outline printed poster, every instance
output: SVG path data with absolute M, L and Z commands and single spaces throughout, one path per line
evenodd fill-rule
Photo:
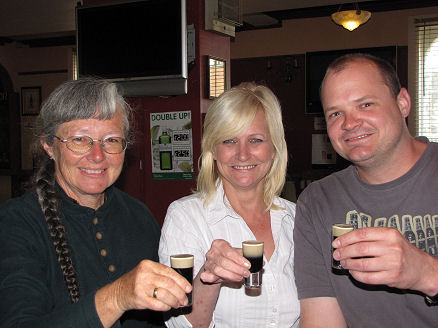
M 152 163 L 152 176 L 154 180 L 188 180 L 194 178 L 193 163 L 193 147 L 192 138 L 191 111 L 178 111 L 176 112 L 150 113 L 151 141 Z

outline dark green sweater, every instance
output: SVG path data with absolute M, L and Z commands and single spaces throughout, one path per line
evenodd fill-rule
M 11 200 L 0 206 L 0 327 L 18 327 L 47 328 L 62 327 L 95 328 L 102 327 L 94 305 L 94 296 L 96 291 L 132 269 L 143 259 L 158 261 L 158 249 L 160 230 L 152 215 L 145 205 L 114 187 L 110 187 L 106 192 L 105 202 L 97 211 L 77 204 L 57 186 L 57 193 L 61 200 L 61 209 L 74 264 L 79 281 L 80 299 L 78 303 L 72 305 L 55 253 L 53 244 L 48 233 L 48 229 L 34 190 L 30 191 L 21 197 Z M 149 322 L 161 325 L 161 314 L 150 311 L 129 311 L 113 326 L 126 328 L 145 327 L 154 327 Z

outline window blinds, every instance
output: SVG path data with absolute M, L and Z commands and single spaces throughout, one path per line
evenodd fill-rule
M 416 127 L 417 135 L 428 137 L 430 141 L 438 141 L 438 17 L 434 18 L 418 19 L 414 21 L 415 27 L 416 67 L 416 95 L 417 121 Z
M 226 64 L 225 60 L 209 56 L 208 55 L 209 82 L 209 87 L 208 94 L 209 98 L 216 98 L 225 91 L 226 87 Z

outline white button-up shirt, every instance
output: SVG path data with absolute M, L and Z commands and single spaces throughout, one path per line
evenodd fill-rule
M 299 327 L 299 319 L 300 311 L 293 271 L 293 256 L 294 252 L 293 235 L 295 208 L 295 204 L 281 198 L 276 198 L 274 203 L 283 209 L 270 211 L 272 232 L 275 244 L 275 249 L 269 262 L 264 257 L 264 266 L 262 290 L 260 296 L 247 296 L 243 283 L 223 285 L 213 315 L 213 320 L 209 327 L 225 328 L 285 327 Z M 213 202 L 204 208 L 203 202 L 197 194 L 184 197 L 172 203 L 168 209 L 162 230 L 159 251 L 160 262 L 170 266 L 170 254 L 189 253 L 194 255 L 194 277 L 205 262 L 205 255 L 210 248 L 213 241 L 217 239 L 223 239 L 229 242 L 232 247 L 241 248 L 242 241 L 255 239 L 254 235 L 240 215 L 235 212 L 225 196 L 221 185 Z M 172 318 L 165 323 L 171 328 L 192 327 L 184 315 Z

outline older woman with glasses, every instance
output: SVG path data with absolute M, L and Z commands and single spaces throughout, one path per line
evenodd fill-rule
M 158 263 L 159 227 L 146 206 L 113 186 L 122 169 L 126 149 L 131 141 L 129 126 L 131 109 L 117 92 L 115 85 L 101 80 L 89 78 L 65 83 L 56 89 L 43 105 L 40 115 L 40 129 L 35 149 L 39 167 L 35 174 L 35 187 L 22 196 L 8 201 L 0 207 L 0 327 L 149 327 L 162 326 L 162 315 L 158 312 L 185 306 L 187 302 L 186 292 L 190 292 L 191 286 L 184 278 L 168 267 Z

